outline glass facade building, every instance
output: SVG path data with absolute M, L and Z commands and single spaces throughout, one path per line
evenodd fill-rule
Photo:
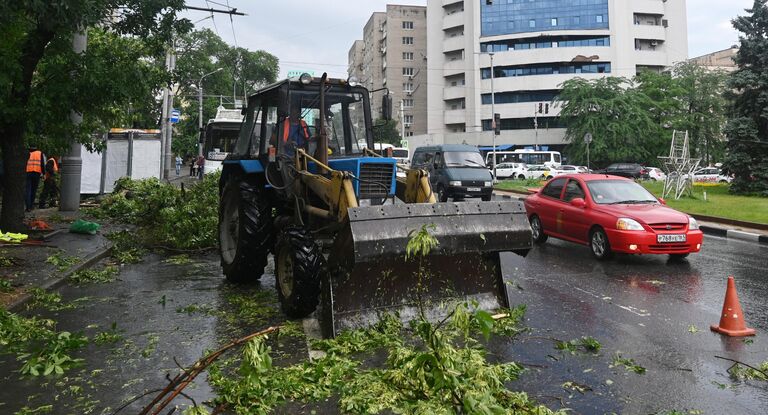
M 494 67 L 494 78 L 515 77 L 523 76 L 542 75 L 573 74 L 590 73 L 611 73 L 611 64 L 607 62 L 600 62 L 598 63 L 551 63 Z M 491 72 L 491 68 L 481 68 L 481 79 L 490 79 Z
M 506 40 L 481 43 L 481 52 L 504 52 L 514 50 L 523 50 L 534 49 L 572 47 L 606 47 L 610 46 L 610 36 L 544 36 L 546 37 Z
M 609 29 L 608 0 L 474 0 L 480 2 L 481 14 L 481 36 L 490 36 L 531 32 L 559 30 Z

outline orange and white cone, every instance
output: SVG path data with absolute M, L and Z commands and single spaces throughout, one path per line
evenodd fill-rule
M 719 325 L 712 325 L 711 330 L 725 335 L 734 337 L 751 336 L 755 335 L 755 330 L 751 328 L 747 328 L 736 290 L 734 276 L 728 276 L 726 295 Z

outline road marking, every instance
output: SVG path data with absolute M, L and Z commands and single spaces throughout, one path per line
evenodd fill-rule
M 616 306 L 624 310 L 632 313 L 638 316 L 643 317 L 647 317 L 652 314 L 646 310 L 639 309 L 633 306 L 623 305 L 610 301 L 611 297 L 604 297 L 578 287 L 570 286 L 574 289 L 580 291 L 593 297 L 608 303 Z

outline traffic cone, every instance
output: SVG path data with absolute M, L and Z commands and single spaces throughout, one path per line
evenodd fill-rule
M 747 328 L 745 322 L 736 290 L 734 276 L 728 276 L 727 287 L 723 308 L 719 325 L 712 325 L 710 330 L 729 336 L 735 337 L 750 336 L 755 335 L 755 330 L 751 328 Z

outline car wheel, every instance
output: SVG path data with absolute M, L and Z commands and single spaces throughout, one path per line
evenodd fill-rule
M 654 182 L 658 181 L 657 180 L 656 178 L 651 178 L 650 180 Z
M 677 261 L 684 259 L 687 257 L 688 257 L 689 253 L 685 253 L 683 254 L 670 254 L 669 256 L 670 260 Z
M 530 223 L 532 234 L 532 238 L 534 243 L 541 244 L 545 243 L 549 236 L 545 234 L 540 219 L 537 215 L 530 216 Z
M 727 184 L 729 182 L 726 180 L 720 180 L 719 183 L 723 184 Z
M 590 235 L 590 245 L 593 256 L 599 260 L 609 259 L 612 255 L 609 241 L 603 229 L 599 228 L 595 228 Z
M 436 195 L 438 199 L 438 201 L 443 203 L 448 201 L 448 194 L 444 187 L 440 186 L 441 187 L 438 187 L 437 193 Z
M 276 286 L 281 307 L 285 314 L 292 318 L 304 318 L 315 310 L 320 299 L 321 274 L 324 260 L 320 249 L 309 231 L 299 226 L 290 226 L 283 230 L 278 239 L 275 258 L 275 268 Z
M 264 187 L 250 181 L 234 178 L 226 183 L 221 195 L 221 202 L 219 210 L 219 247 L 222 269 L 228 281 L 236 283 L 245 283 L 259 280 L 267 263 L 268 254 L 274 243 L 274 231 L 272 222 L 271 207 L 263 190 Z
M 525 175 L 521 174 L 518 177 L 518 179 L 523 180 L 525 180 L 526 176 L 525 178 Z

